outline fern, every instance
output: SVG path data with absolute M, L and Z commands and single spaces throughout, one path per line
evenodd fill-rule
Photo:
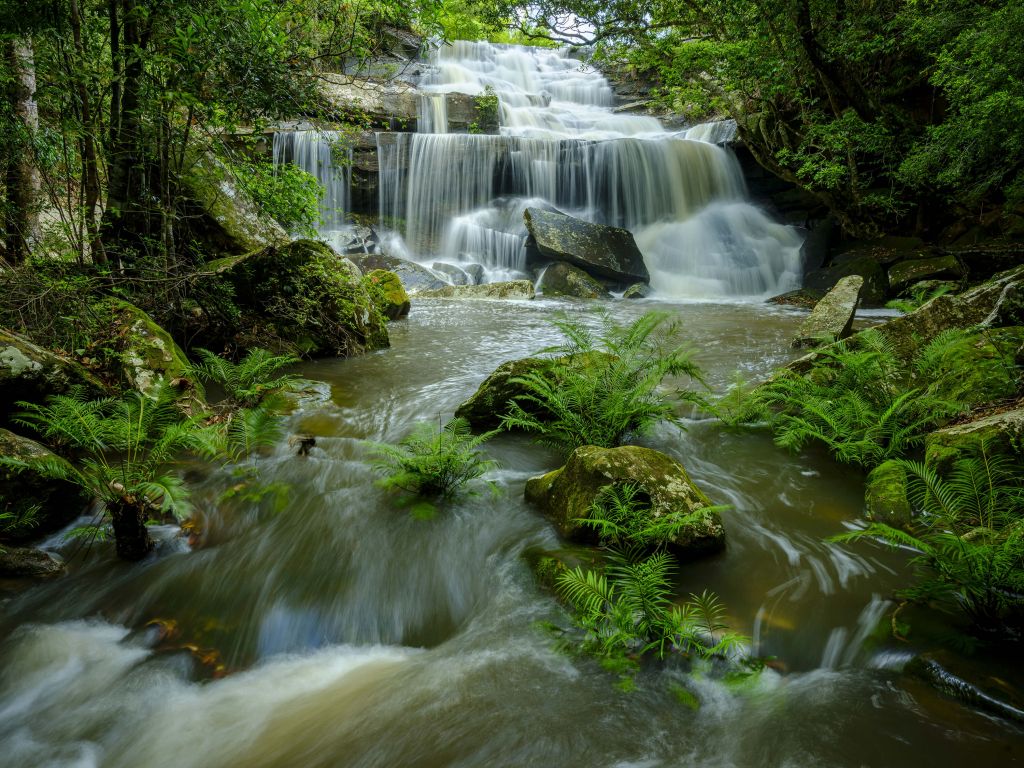
M 946 284 L 931 288 L 919 285 L 913 287 L 909 297 L 900 299 L 895 299 L 886 303 L 886 308 L 898 310 L 903 313 L 911 313 L 933 299 L 953 292 L 954 286 Z
M 556 355 L 552 372 L 544 374 L 530 373 L 511 380 L 526 392 L 511 403 L 502 427 L 537 433 L 539 441 L 567 454 L 580 445 L 618 446 L 631 436 L 643 434 L 660 421 L 680 423 L 675 411 L 677 404 L 688 402 L 703 405 L 705 401 L 694 391 L 679 389 L 669 392 L 661 390 L 662 381 L 668 376 L 684 376 L 703 385 L 700 371 L 684 349 L 672 343 L 677 331 L 666 313 L 651 313 L 642 316 L 628 326 L 619 326 L 605 315 L 601 333 L 595 333 L 578 320 L 561 317 L 553 322 L 564 338 L 563 345 L 543 351 Z
M 201 361 L 191 366 L 191 374 L 198 382 L 213 383 L 223 389 L 229 404 L 234 407 L 250 408 L 256 406 L 267 396 L 292 387 L 297 379 L 295 375 L 278 373 L 281 369 L 298 362 L 298 358 L 291 356 L 277 356 L 266 350 L 257 348 L 249 351 L 237 364 L 202 348 L 195 350 Z

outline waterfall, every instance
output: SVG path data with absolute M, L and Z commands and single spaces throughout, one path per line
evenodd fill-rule
M 324 191 L 319 204 L 320 222 L 317 228 L 319 236 L 328 242 L 334 242 L 343 237 L 348 225 L 346 215 L 350 209 L 352 150 L 344 147 L 343 135 L 335 131 L 304 130 L 300 131 L 281 131 L 274 134 L 273 147 L 273 160 L 275 167 L 286 162 L 291 163 L 315 177 Z

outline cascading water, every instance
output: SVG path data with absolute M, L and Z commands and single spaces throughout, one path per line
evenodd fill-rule
M 799 237 L 792 229 L 775 223 L 748 202 L 740 167 L 731 152 L 715 144 L 735 135 L 735 123 L 723 121 L 674 133 L 666 131 L 655 118 L 613 113 L 614 94 L 606 79 L 568 56 L 565 51 L 460 41 L 435 51 L 423 83 L 419 134 L 378 134 L 381 221 L 400 222 L 407 249 L 426 261 L 480 262 L 491 269 L 525 271 L 527 233 L 521 214 L 527 205 L 544 205 L 596 222 L 632 229 L 652 274 L 652 286 L 663 295 L 686 297 L 761 297 L 797 287 L 800 277 Z M 452 92 L 482 94 L 491 91 L 498 96 L 500 115 L 500 135 L 449 134 L 443 95 Z

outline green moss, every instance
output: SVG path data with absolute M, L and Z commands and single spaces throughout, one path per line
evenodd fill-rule
M 895 460 L 888 460 L 870 472 L 866 482 L 865 502 L 869 519 L 896 527 L 905 527 L 911 522 L 912 512 L 907 496 L 907 479 L 905 469 Z
M 469 133 L 490 134 L 496 134 L 499 130 L 499 98 L 491 86 L 487 86 L 484 92 L 474 97 L 474 110 L 475 120 L 469 126 Z
M 390 320 L 394 320 L 407 316 L 411 307 L 410 299 L 398 275 L 390 270 L 375 269 L 365 276 L 366 285 L 375 304 L 382 314 Z

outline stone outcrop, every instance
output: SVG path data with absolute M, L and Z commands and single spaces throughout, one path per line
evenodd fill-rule
M 709 500 L 690 480 L 683 466 L 670 457 L 652 449 L 635 446 L 608 448 L 583 446 L 574 450 L 562 468 L 528 481 L 525 493 L 527 501 L 537 506 L 553 523 L 560 534 L 573 540 L 590 541 L 595 537 L 593 529 L 579 522 L 589 516 L 592 506 L 606 487 L 628 483 L 635 483 L 650 500 L 646 512 L 653 518 L 693 515 L 693 520 L 664 543 L 683 558 L 692 558 L 720 551 L 725 545 L 725 534 L 719 514 L 712 509 Z
M 447 285 L 436 289 L 416 291 L 416 296 L 424 298 L 496 299 L 503 300 L 515 299 L 528 300 L 535 298 L 535 290 L 532 282 L 528 280 L 503 281 L 479 285 Z
M 798 348 L 804 346 L 814 346 L 843 339 L 850 335 L 864 280 L 858 275 L 851 275 L 841 279 L 815 307 L 799 328 L 793 346 Z
M 580 298 L 608 298 L 609 294 L 602 284 L 581 269 L 564 262 L 555 262 L 545 269 L 538 282 L 538 288 L 541 294 L 548 296 L 564 296 Z
M 4 421 L 17 408 L 13 405 L 18 401 L 42 402 L 50 395 L 65 394 L 75 387 L 84 387 L 86 391 L 99 396 L 107 393 L 106 387 L 84 367 L 75 362 L 36 345 L 24 337 L 0 328 L 0 415 L 0 421 Z
M 592 275 L 626 283 L 649 282 L 649 273 L 632 235 L 628 230 L 588 222 L 574 217 L 537 208 L 526 208 L 524 218 L 531 237 L 527 247 L 549 260 L 567 262 L 583 269 Z

